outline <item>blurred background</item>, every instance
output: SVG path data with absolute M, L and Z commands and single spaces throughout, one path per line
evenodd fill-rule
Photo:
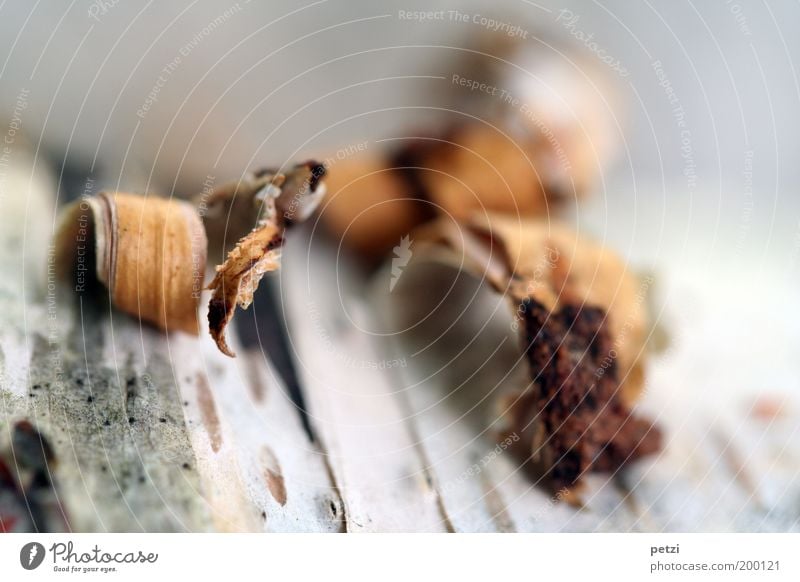
M 602 227 L 614 215 L 614 228 L 602 233 L 637 260 L 653 259 L 653 250 L 690 277 L 712 271 L 742 284 L 742 269 L 772 286 L 798 282 L 799 200 L 796 190 L 800 87 L 795 66 L 800 41 L 791 26 L 800 15 L 797 3 L 647 2 L 632 6 L 624 1 L 381 2 L 331 0 L 315 2 L 176 2 L 164 4 L 107 0 L 4 2 L 0 22 L 0 114 L 10 120 L 21 101 L 23 130 L 60 170 L 60 188 L 82 190 L 86 175 L 94 175 L 99 189 L 104 181 L 182 195 L 198 192 L 209 175 L 224 181 L 264 164 L 278 165 L 296 157 L 327 154 L 345 145 L 394 136 L 438 116 L 431 108 L 452 106 L 452 63 L 488 29 L 475 15 L 520 27 L 524 45 L 557 57 L 565 47 L 590 62 L 607 55 L 619 65 L 610 71 L 621 99 L 611 110 L 618 151 L 593 187 L 591 217 Z M 423 21 L 400 16 L 405 13 L 442 10 L 445 17 Z M 685 114 L 685 134 L 676 124 L 675 107 Z M 672 103 L 658 72 L 663 72 L 674 91 Z M 469 15 L 467 23 L 452 16 L 451 10 Z
M 795 303 L 800 282 L 800 82 L 798 78 L 800 5 L 796 2 L 672 2 L 483 0 L 370 2 L 365 0 L 239 2 L 135 2 L 127 0 L 11 1 L 0 3 L 0 117 L 6 139 L 28 140 L 40 163 L 53 167 L 60 201 L 108 188 L 188 197 L 264 166 L 280 167 L 303 158 L 344 159 L 360 149 L 375 151 L 398 138 L 444 127 L 467 116 L 490 118 L 501 100 L 493 88 L 532 100 L 549 127 L 573 126 L 587 136 L 588 179 L 578 205 L 570 194 L 562 216 L 617 251 L 636 271 L 654 273 L 658 295 L 653 316 L 666 330 L 675 349 L 653 363 L 653 386 L 644 402 L 675 435 L 692 414 L 698 428 L 720 421 L 732 439 L 750 435 L 741 423 L 762 398 L 785 404 L 791 414 L 771 450 L 790 450 L 773 495 L 796 508 L 799 458 L 794 449 L 800 400 L 800 310 Z M 377 326 L 350 316 L 348 298 L 362 295 L 362 278 L 341 281 L 338 296 L 320 304 L 324 326 L 351 324 L 370 340 Z M 304 284 L 319 296 L 332 288 L 330 277 L 311 282 L 287 261 L 288 278 L 280 280 L 283 300 Z M 267 349 L 278 365 L 291 359 L 285 346 Z M 470 89 L 453 76 L 487 84 Z M 256 303 L 254 317 L 273 317 Z M 796 513 L 781 512 L 796 527 Z M 331 264 L 342 258 L 329 249 Z

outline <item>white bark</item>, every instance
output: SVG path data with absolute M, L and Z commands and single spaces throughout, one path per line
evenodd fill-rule
M 284 253 L 282 279 L 293 348 L 314 426 L 325 448 L 336 484 L 344 502 L 346 530 L 352 532 L 397 531 L 436 532 L 449 530 L 449 524 L 441 510 L 439 497 L 432 485 L 414 433 L 389 378 L 398 368 L 388 368 L 373 338 L 355 328 L 369 325 L 363 297 L 348 296 L 343 307 L 337 288 L 337 268 L 335 257 L 316 247 L 309 254 L 307 241 L 297 238 L 290 241 Z
M 621 477 L 591 476 L 580 511 L 537 488 L 508 453 L 493 454 L 492 403 L 507 381 L 504 370 L 515 369 L 511 353 L 456 325 L 450 353 L 421 350 L 420 338 L 377 336 L 389 307 L 375 299 L 388 291 L 389 272 L 377 276 L 381 294 L 352 288 L 352 273 L 337 273 L 336 258 L 315 248 L 310 256 L 301 232 L 290 235 L 281 278 L 291 328 L 290 337 L 317 441 L 312 443 L 301 426 L 300 415 L 263 354 L 235 346 L 240 358 L 233 360 L 219 354 L 209 336 L 166 335 L 109 308 L 106 296 L 59 292 L 56 302 L 48 287 L 48 242 L 51 234 L 54 184 L 17 150 L 13 164 L 4 169 L 0 221 L 0 459 L 11 475 L 11 482 L 0 472 L 0 529 L 100 531 L 698 531 L 797 530 L 798 468 L 796 405 L 791 393 L 797 377 L 797 337 L 757 315 L 745 322 L 739 310 L 723 322 L 673 319 L 684 332 L 673 338 L 673 349 L 653 361 L 643 408 L 665 428 L 665 453 L 635 465 Z M 756 418 L 749 408 L 762 390 L 780 403 L 774 418 Z M 421 299 L 402 295 L 413 274 L 408 270 L 393 293 L 394 304 L 422 307 Z M 496 298 L 473 308 L 482 319 L 507 307 Z M 465 311 L 454 302 L 450 315 L 437 321 L 452 321 Z M 723 364 L 733 360 L 747 363 L 740 370 L 730 369 Z M 710 345 L 721 355 L 707 358 Z
M 77 293 L 61 288 L 54 297 L 51 272 L 44 284 L 55 188 L 39 176 L 28 186 L 31 165 L 15 159 L 3 198 L 0 255 L 0 406 L 0 457 L 13 475 L 13 484 L 0 494 L 0 514 L 14 512 L 15 529 L 98 531 L 335 531 L 340 528 L 336 495 L 323 459 L 309 442 L 279 382 L 263 359 L 244 352 L 237 361 L 219 354 L 206 331 L 198 338 L 179 333 L 166 335 L 110 308 L 104 294 Z M 38 471 L 54 484 L 34 493 L 31 484 Z M 45 462 L 41 458 L 45 449 L 52 449 L 52 457 Z M 33 500 L 33 510 L 25 507 L 26 499 Z

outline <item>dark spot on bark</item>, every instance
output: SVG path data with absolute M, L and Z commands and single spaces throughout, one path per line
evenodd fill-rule
M 225 302 L 223 299 L 212 299 L 209 303 L 208 316 L 208 320 L 211 331 L 219 330 L 222 326 L 226 318 L 227 310 Z
M 268 252 L 269 251 L 273 250 L 282 246 L 284 242 L 284 237 L 279 235 L 272 238 L 268 243 L 265 248 Z
M 47 439 L 27 420 L 16 422 L 12 437 L 12 444 L 17 461 L 21 467 L 38 471 L 40 470 L 45 471 L 55 460 L 55 456 L 51 447 Z
M 309 188 L 312 193 L 315 192 L 320 182 L 324 177 L 326 173 L 326 169 L 323 164 L 321 164 L 315 161 L 305 162 L 311 173 L 311 177 L 309 179 Z

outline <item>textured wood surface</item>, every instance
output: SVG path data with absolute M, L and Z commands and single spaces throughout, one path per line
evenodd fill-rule
M 0 516 L 4 530 L 151 531 L 339 531 L 338 502 L 325 461 L 300 425 L 280 382 L 264 358 L 250 351 L 235 361 L 219 354 L 205 332 L 197 338 L 182 334 L 164 334 L 110 308 L 103 294 L 75 293 L 55 286 L 45 253 L 51 234 L 55 187 L 43 175 L 28 186 L 31 165 L 19 164 L 10 186 L 20 196 L 4 201 L 0 266 L 4 275 L 1 293 L 0 369 L 2 373 L 2 411 L 0 418 Z
M 667 303 L 664 318 L 670 322 L 671 345 L 652 360 L 643 409 L 658 420 L 667 434 L 665 452 L 618 475 L 592 476 L 577 505 L 539 487 L 491 437 L 497 416 L 492 404 L 507 384 L 525 379 L 511 336 L 504 336 L 501 299 L 466 282 L 438 308 L 445 315 L 397 334 L 398 324 L 441 297 L 414 295 L 414 289 L 437 289 L 433 271 L 408 270 L 390 294 L 388 269 L 366 278 L 302 230 L 292 235 L 284 256 L 285 270 L 277 277 L 292 356 L 307 409 L 302 411 L 258 345 L 236 345 L 237 360 L 220 355 L 207 335 L 163 334 L 114 310 L 102 295 L 51 292 L 47 266 L 55 188 L 49 176 L 26 161 L 7 180 L 18 196 L 0 198 L 0 524 L 5 531 L 423 531 L 427 532 L 616 531 L 798 531 L 800 514 L 800 448 L 797 395 L 799 338 L 794 321 L 776 321 L 759 312 L 724 307 L 704 318 L 702 301 L 694 301 L 695 314 Z M 480 335 L 459 323 L 446 331 L 448 341 L 431 342 L 441 321 L 456 321 L 471 310 L 488 315 Z

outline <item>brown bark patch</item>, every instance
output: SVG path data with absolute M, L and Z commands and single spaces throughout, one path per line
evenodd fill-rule
M 279 505 L 284 506 L 287 501 L 287 492 L 283 475 L 278 461 L 273 452 L 268 447 L 263 447 L 261 451 L 261 459 L 264 469 L 264 475 L 267 486 L 272 496 Z
M 200 410 L 203 423 L 208 433 L 210 442 L 213 452 L 217 452 L 221 449 L 222 440 L 221 427 L 213 396 L 206 377 L 203 373 L 197 373 L 198 399 L 198 403 Z

